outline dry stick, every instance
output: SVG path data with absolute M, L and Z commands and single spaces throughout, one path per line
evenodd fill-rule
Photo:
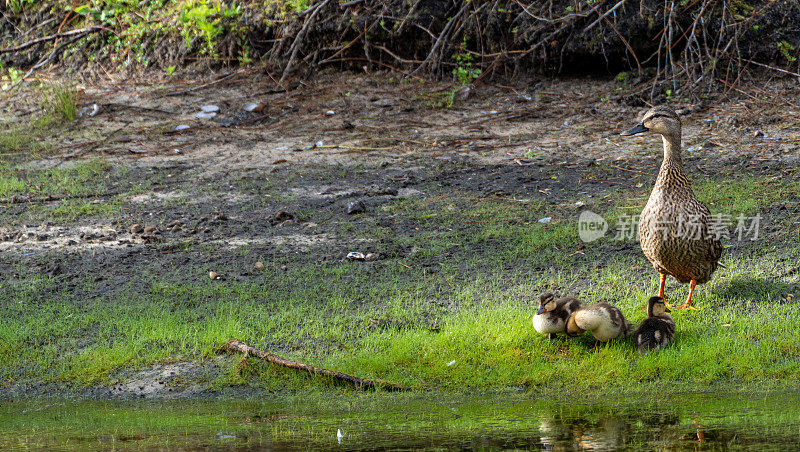
M 0 54 L 20 51 L 30 47 L 39 43 L 45 42 L 64 37 L 91 33 L 102 30 L 108 30 L 104 27 L 95 26 L 93 27 L 89 27 L 78 29 L 67 31 L 69 32 L 60 33 L 36 39 L 33 40 L 14 47 L 0 49 Z
M 620 1 L 588 26 L 584 28 L 583 33 L 587 32 L 604 19 L 618 8 L 624 4 L 626 0 L 620 0 Z
M 290 72 L 294 65 L 300 47 L 300 43 L 304 37 L 309 27 L 319 11 L 323 9 L 328 4 L 330 0 L 326 0 L 319 4 L 318 4 L 314 10 L 305 21 L 304 24 L 298 33 L 290 49 L 290 57 L 279 81 L 281 85 L 285 82 Z
M 364 379 L 340 372 L 325 369 L 286 359 L 272 353 L 254 348 L 238 340 L 233 339 L 226 342 L 226 347 L 230 350 L 244 353 L 245 357 L 252 355 L 274 364 L 294 369 L 303 370 L 315 375 L 320 374 L 341 382 L 352 383 L 356 389 L 383 389 L 389 391 L 401 391 L 411 389 L 407 387 L 384 381 Z
M 47 55 L 41 59 L 25 74 L 18 80 L 11 85 L 8 89 L 9 91 L 13 89 L 20 84 L 31 75 L 34 71 L 48 63 L 52 61 L 55 56 L 65 48 L 75 42 L 83 38 L 88 32 L 83 33 L 85 34 L 81 34 L 64 43 L 57 47 L 53 50 Z
M 751 59 L 751 60 L 748 61 L 748 65 L 750 63 L 763 67 L 773 70 L 781 72 L 787 74 L 792 75 L 796 77 L 800 77 L 800 74 L 771 66 L 764 64 L 756 62 Z
M 435 59 L 435 54 L 439 51 L 439 47 L 443 44 L 445 38 L 449 35 L 451 30 L 461 16 L 466 10 L 470 4 L 470 2 L 466 2 L 462 7 L 448 22 L 431 49 L 423 64 L 420 64 L 415 70 L 411 72 L 411 75 L 415 75 L 419 71 L 432 63 L 433 59 Z

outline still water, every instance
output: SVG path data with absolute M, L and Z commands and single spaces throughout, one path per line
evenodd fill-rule
M 668 395 L 651 398 L 538 400 L 521 394 L 477 396 L 357 394 L 337 392 L 333 395 L 296 396 L 278 400 L 213 400 L 132 402 L 43 400 L 0 401 L 0 450 L 219 450 L 232 448 L 239 450 L 622 450 L 800 450 L 800 394 L 741 395 L 720 393 Z

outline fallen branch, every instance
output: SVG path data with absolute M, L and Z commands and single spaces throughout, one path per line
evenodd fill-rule
M 364 379 L 340 372 L 321 368 L 298 362 L 289 360 L 268 352 L 254 348 L 240 341 L 233 339 L 226 343 L 227 350 L 245 353 L 245 357 L 252 355 L 274 364 L 294 369 L 303 370 L 315 375 L 322 375 L 338 381 L 353 384 L 356 389 L 381 389 L 389 391 L 401 391 L 410 389 L 410 388 L 392 383 L 376 380 Z
M 75 35 L 86 34 L 107 29 L 104 27 L 95 26 L 72 30 L 67 32 L 59 33 L 52 35 L 32 40 L 17 46 L 8 48 L 0 49 L 0 54 L 20 51 L 40 43 Z

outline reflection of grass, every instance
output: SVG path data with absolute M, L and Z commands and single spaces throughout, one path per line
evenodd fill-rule
M 301 396 L 286 395 L 242 400 L 216 400 L 155 402 L 27 400 L 5 402 L 0 417 L 0 449 L 67 449 L 71 450 L 188 449 L 272 449 L 283 450 L 356 449 L 366 444 L 375 449 L 396 450 L 485 448 L 488 443 L 495 448 L 573 450 L 577 446 L 608 450 L 658 450 L 665 444 L 678 451 L 698 448 L 697 433 L 704 432 L 703 449 L 725 450 L 738 444 L 753 450 L 792 449 L 797 441 L 798 398 L 797 394 L 723 393 L 648 395 L 644 397 L 570 397 L 544 398 L 510 392 L 487 395 L 466 395 L 434 390 L 424 395 L 355 393 L 329 390 L 303 392 Z M 341 445 L 337 444 L 336 431 L 343 433 Z

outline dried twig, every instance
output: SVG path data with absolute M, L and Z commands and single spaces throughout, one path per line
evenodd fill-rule
M 234 339 L 228 341 L 226 345 L 228 350 L 241 352 L 246 354 L 246 356 L 252 355 L 274 364 L 294 369 L 303 370 L 315 375 L 322 375 L 338 381 L 351 384 L 357 389 L 381 389 L 389 391 L 401 391 L 410 389 L 408 387 L 387 382 L 376 380 L 365 379 L 340 372 L 325 369 L 294 361 L 288 360 L 272 353 L 254 348 L 240 341 Z
M 0 54 L 20 51 L 26 49 L 42 42 L 46 42 L 65 37 L 86 34 L 103 30 L 108 30 L 104 27 L 96 26 L 72 30 L 67 32 L 59 33 L 52 35 L 32 40 L 17 46 L 1 49 L 0 50 Z

